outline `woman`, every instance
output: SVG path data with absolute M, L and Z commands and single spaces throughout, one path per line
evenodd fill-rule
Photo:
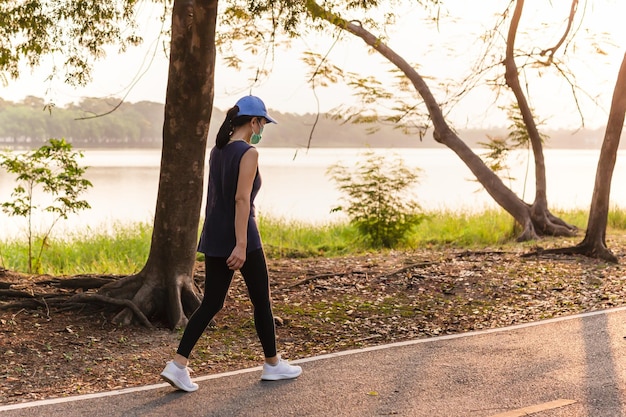
M 240 270 L 246 284 L 254 309 L 255 327 L 262 346 L 265 358 L 261 380 L 294 379 L 302 373 L 301 367 L 291 365 L 277 354 L 274 320 L 271 306 L 268 271 L 259 233 L 255 219 L 253 202 L 261 184 L 257 166 L 258 152 L 252 144 L 257 144 L 261 139 L 265 123 L 277 123 L 268 114 L 262 99 L 251 95 L 242 98 L 229 110 L 216 138 L 216 146 L 211 150 L 209 166 L 209 180 L 205 219 L 198 250 L 205 254 L 206 271 L 204 296 L 201 304 L 189 320 L 174 358 L 167 363 L 160 376 L 174 387 L 189 392 L 197 390 L 199 386 L 191 381 L 187 367 L 189 355 L 200 337 L 214 316 L 221 310 L 235 271 Z

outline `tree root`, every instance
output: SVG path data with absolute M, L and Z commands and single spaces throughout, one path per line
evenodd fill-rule
M 367 272 L 357 271 L 346 271 L 348 272 L 330 273 L 319 274 L 307 277 L 289 285 L 278 288 L 278 292 L 279 291 L 290 289 L 306 284 L 310 283 L 319 279 L 331 278 L 336 277 L 340 277 L 353 274 L 367 274 Z M 435 262 L 426 261 L 407 265 L 398 269 L 386 274 L 378 276 L 378 279 L 381 279 L 404 272 L 410 269 L 424 267 L 432 265 Z
M 26 309 L 35 309 L 47 306 L 46 304 L 40 300 L 36 299 L 30 299 L 28 300 L 16 301 L 12 302 L 0 303 L 0 310 L 5 310 Z
M 498 255 L 502 255 L 507 254 L 512 252 L 494 250 L 490 251 L 478 251 L 466 250 L 456 255 L 457 258 L 461 258 L 469 256 L 479 256 Z
M 41 296 L 30 292 L 17 290 L 7 289 L 0 289 L 0 296 L 1 296 L 9 298 L 36 298 Z
M 320 274 L 304 278 L 292 284 L 284 286 L 277 290 L 280 291 L 295 288 L 295 287 L 309 283 L 319 279 L 344 276 L 348 275 L 355 272 L 344 272 L 342 273 L 330 273 Z
M 54 279 L 40 282 L 39 284 L 50 285 L 61 288 L 76 289 L 96 289 L 113 282 L 117 281 L 120 277 L 114 277 L 90 276 L 84 275 L 86 276 L 77 276 L 65 279 Z
M 580 244 L 575 246 L 569 247 L 548 249 L 538 248 L 534 251 L 520 255 L 523 257 L 552 255 L 566 255 L 570 256 L 575 255 L 579 255 L 602 260 L 612 263 L 619 263 L 618 259 L 607 247 L 596 247 L 595 245 L 585 244 Z
M 7 310 L 24 308 L 31 309 L 49 308 L 51 305 L 60 310 L 71 310 L 97 302 L 110 305 L 124 307 L 124 311 L 130 311 L 144 327 L 152 328 L 152 325 L 143 312 L 131 300 L 92 293 L 36 293 L 32 291 L 16 290 L 10 289 L 10 284 L 8 289 L 0 289 L 0 295 L 4 298 L 18 298 L 22 300 L 0 303 L 0 310 Z M 114 277 L 82 276 L 65 279 L 54 279 L 33 283 L 38 286 L 50 286 L 67 289 L 89 289 L 100 288 L 107 284 L 114 285 L 118 281 L 122 281 Z
M 414 268 L 420 268 L 432 265 L 436 262 L 424 261 L 426 262 L 422 262 L 411 264 L 395 270 L 389 273 L 380 276 L 377 278 L 381 279 L 385 278 L 402 273 Z
M 130 300 L 113 298 L 97 294 L 78 294 L 73 296 L 69 300 L 69 302 L 78 302 L 89 303 L 95 300 L 100 302 L 114 305 L 118 306 L 122 306 L 132 311 L 139 321 L 143 325 L 148 328 L 152 328 L 153 326 L 147 318 L 135 304 Z
M 549 210 L 532 206 L 529 207 L 528 216 L 523 224 L 523 229 L 516 239 L 517 242 L 524 242 L 537 240 L 544 236 L 563 237 L 572 237 L 577 235 L 578 231 L 577 227 L 569 224 L 552 214 Z

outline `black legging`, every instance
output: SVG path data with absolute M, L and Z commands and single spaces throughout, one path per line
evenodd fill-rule
M 227 258 L 215 257 L 207 257 L 205 261 L 206 268 L 204 296 L 201 304 L 191 317 L 185 329 L 178 348 L 177 353 L 188 358 L 193 348 L 212 319 L 222 308 L 235 271 L 229 269 L 226 263 Z M 263 349 L 265 357 L 272 357 L 277 355 L 276 346 L 274 320 L 271 305 L 268 272 L 263 248 L 247 254 L 247 258 L 240 271 L 245 281 L 251 301 L 254 307 L 254 319 L 255 327 Z

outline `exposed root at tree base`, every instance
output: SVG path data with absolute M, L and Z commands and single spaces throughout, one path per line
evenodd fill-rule
M 612 263 L 619 263 L 618 258 L 605 246 L 600 246 L 587 243 L 569 247 L 546 249 L 539 248 L 535 251 L 524 254 L 521 257 L 527 257 L 541 255 L 541 256 L 550 255 L 567 255 L 571 256 L 578 255 L 596 259 L 600 259 Z

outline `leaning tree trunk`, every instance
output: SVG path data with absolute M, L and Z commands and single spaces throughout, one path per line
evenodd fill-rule
M 617 259 L 607 247 L 605 238 L 608 219 L 610 190 L 613 173 L 626 113 L 626 54 L 625 54 L 618 74 L 605 134 L 600 153 L 586 234 L 582 242 L 572 248 L 563 248 L 555 250 L 561 253 L 576 253 L 598 258 L 617 263 Z
M 368 45 L 377 51 L 405 74 L 423 99 L 433 123 L 435 140 L 445 145 L 457 154 L 472 172 L 476 178 L 495 201 L 514 218 L 523 230 L 518 237 L 519 242 L 536 239 L 541 235 L 570 236 L 576 234 L 572 228 L 560 224 L 555 217 L 545 212 L 538 212 L 518 197 L 502 181 L 482 160 L 472 149 L 460 139 L 448 125 L 438 104 L 424 80 L 415 69 L 387 45 L 364 28 L 359 24 L 347 21 L 341 17 L 323 8 L 313 0 L 307 0 L 307 8 L 313 17 L 323 19 L 334 25 L 359 37 Z
M 100 295 L 131 300 L 146 317 L 164 319 L 171 328 L 185 326 L 188 317 L 198 306 L 201 298 L 193 280 L 193 270 L 197 245 L 198 227 L 203 191 L 204 165 L 209 124 L 213 104 L 215 55 L 215 37 L 217 10 L 217 0 L 175 0 L 173 6 L 170 60 L 166 98 L 159 186 L 151 246 L 147 262 L 140 272 L 100 289 Z M 126 308 L 116 316 L 115 321 L 124 324 L 130 323 L 133 317 L 132 311 Z
M 543 229 L 539 230 L 540 234 L 559 235 L 574 232 L 576 228 L 553 215 L 548 209 L 546 172 L 542 141 L 530 107 L 519 81 L 519 73 L 514 56 L 515 41 L 524 5 L 524 0 L 518 0 L 511 21 L 506 43 L 505 70 L 505 79 L 515 96 L 525 125 L 527 130 L 534 157 L 535 175 L 535 199 L 530 209 L 532 218 L 537 219 L 536 225 L 540 225 Z

